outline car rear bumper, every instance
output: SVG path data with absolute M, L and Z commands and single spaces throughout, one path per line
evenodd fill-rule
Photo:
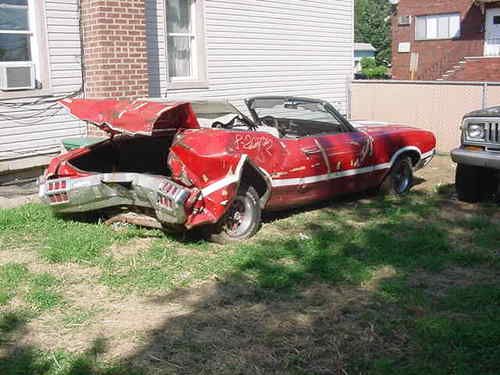
M 78 213 L 95 211 L 115 207 L 136 207 L 152 209 L 156 214 L 157 219 L 161 222 L 167 224 L 184 224 L 187 218 L 185 205 L 192 192 L 188 189 L 162 176 L 157 176 L 133 173 L 104 173 L 78 178 L 66 178 L 46 180 L 41 178 L 39 182 L 39 195 L 42 201 L 51 206 L 54 211 L 60 213 Z
M 472 151 L 466 150 L 462 148 L 458 148 L 451 152 L 451 156 L 453 161 L 459 164 L 462 164 L 480 167 L 490 168 L 500 170 L 500 154 L 492 152 L 484 151 Z

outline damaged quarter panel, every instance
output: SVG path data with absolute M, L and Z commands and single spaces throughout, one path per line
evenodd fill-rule
M 169 158 L 169 166 L 174 180 L 180 183 L 192 185 L 200 191 L 200 196 L 186 224 L 188 228 L 207 223 L 216 223 L 224 214 L 237 193 L 240 184 L 251 184 L 255 181 L 246 180 L 245 168 L 251 168 L 258 173 L 266 185 L 266 191 L 261 191 L 261 205 L 265 206 L 271 193 L 271 174 L 282 166 L 286 154 L 286 150 L 276 137 L 264 132 L 246 132 L 204 129 L 198 130 L 186 130 L 178 133 L 171 148 Z

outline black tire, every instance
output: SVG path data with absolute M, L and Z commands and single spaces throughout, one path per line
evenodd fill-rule
M 396 161 L 388 174 L 385 178 L 379 189 L 379 193 L 383 195 L 404 195 L 410 190 L 413 185 L 413 166 L 411 158 L 407 157 L 399 157 Z
M 251 186 L 241 186 L 236 197 L 234 199 L 226 214 L 218 223 L 209 229 L 209 239 L 214 242 L 222 244 L 226 244 L 243 241 L 250 238 L 256 234 L 260 227 L 261 221 L 261 209 L 258 195 L 255 189 Z
M 456 189 L 459 200 L 470 203 L 474 203 L 492 198 L 496 192 L 498 184 L 498 182 L 493 171 L 486 168 L 466 165 L 458 163 L 456 173 Z
M 491 201 L 495 200 L 498 190 L 498 179 L 495 170 L 487 169 L 489 168 L 484 168 L 480 176 L 480 197 L 481 201 Z

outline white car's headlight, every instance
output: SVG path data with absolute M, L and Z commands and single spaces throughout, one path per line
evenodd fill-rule
M 485 125 L 483 124 L 469 124 L 467 128 L 467 138 L 471 139 L 472 140 L 484 140 L 485 136 Z

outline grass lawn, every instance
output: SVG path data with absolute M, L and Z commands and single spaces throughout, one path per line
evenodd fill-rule
M 499 374 L 500 368 L 500 213 L 496 204 L 470 205 L 454 201 L 448 158 L 437 158 L 434 168 L 423 171 L 421 184 L 405 198 L 346 197 L 324 205 L 267 217 L 260 233 L 250 242 L 224 247 L 188 237 L 164 235 L 160 232 L 127 227 L 115 230 L 98 223 L 73 222 L 54 217 L 47 208 L 34 204 L 0 212 L 0 374 L 169 374 L 173 373 L 384 374 Z

